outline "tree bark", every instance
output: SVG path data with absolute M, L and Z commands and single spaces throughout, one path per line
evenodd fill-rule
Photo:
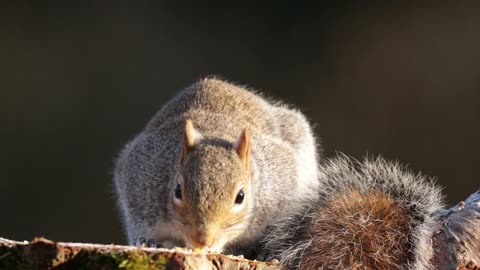
M 436 218 L 437 222 L 437 232 L 432 239 L 432 245 L 434 252 L 434 256 L 432 262 L 434 269 L 445 270 L 454 270 L 452 269 L 462 270 L 471 269 L 480 270 L 480 190 L 470 196 L 464 201 L 449 209 L 440 212 Z

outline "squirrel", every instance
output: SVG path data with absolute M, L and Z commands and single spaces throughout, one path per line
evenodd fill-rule
M 114 173 L 114 183 L 119 207 L 129 244 L 134 245 L 145 243 L 149 246 L 184 246 L 194 249 L 199 248 L 247 256 L 267 233 L 268 226 L 301 211 L 305 204 L 318 196 L 320 185 L 318 174 L 319 149 L 310 124 L 302 113 L 283 104 L 270 100 L 251 90 L 214 78 L 205 78 L 180 92 L 160 109 L 143 130 L 123 148 L 116 161 Z
M 277 258 L 288 269 L 410 269 L 421 270 L 432 269 L 430 262 L 433 252 L 430 242 L 435 232 L 435 224 L 434 215 L 444 208 L 444 198 L 440 188 L 436 186 L 432 180 L 420 174 L 414 174 L 405 167 L 395 162 L 390 162 L 380 157 L 375 159 L 367 158 L 362 161 L 357 161 L 340 154 L 336 157 L 324 162 L 319 168 L 320 189 L 318 198 L 305 204 L 305 209 L 287 219 L 283 219 L 269 228 L 270 233 L 263 239 L 263 251 L 267 259 Z

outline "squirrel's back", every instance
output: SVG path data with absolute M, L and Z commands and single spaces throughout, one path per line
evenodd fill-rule
M 271 106 L 265 99 L 254 93 L 238 86 L 216 79 L 202 79 L 179 93 L 171 100 L 157 113 L 146 127 L 146 131 L 154 131 L 160 129 L 166 124 L 172 121 L 183 121 L 186 119 L 190 119 L 208 133 L 210 131 L 214 132 L 220 130 L 227 132 L 231 131 L 232 135 L 238 135 L 238 131 L 242 126 L 256 129 L 263 134 L 271 134 L 276 131 L 274 118 L 272 114 Z M 235 125 L 234 131 L 231 129 L 225 129 L 229 125 Z

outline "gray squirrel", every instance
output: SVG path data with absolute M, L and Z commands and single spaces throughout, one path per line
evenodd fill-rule
M 114 182 L 119 206 L 129 243 L 138 245 L 145 242 L 150 246 L 182 246 L 228 252 L 232 254 L 246 254 L 252 251 L 267 233 L 266 229 L 273 223 L 288 218 L 302 210 L 306 201 L 311 201 L 318 197 L 319 192 L 317 143 L 310 126 L 303 114 L 277 102 L 271 101 L 252 91 L 214 78 L 201 80 L 182 91 L 166 104 L 160 110 L 139 134 L 123 148 L 116 162 L 114 173 Z
M 431 263 L 434 253 L 431 243 L 432 236 L 436 233 L 435 215 L 444 208 L 444 198 L 440 188 L 434 184 L 432 180 L 420 174 L 414 174 L 405 167 L 395 162 L 389 162 L 380 157 L 357 161 L 339 154 L 336 158 L 325 160 L 319 169 L 320 188 L 318 198 L 305 204 L 304 210 L 289 218 L 272 223 L 269 234 L 263 240 L 263 252 L 268 254 L 267 259 L 278 258 L 286 269 L 361 269 L 398 270 L 402 269 L 421 270 L 433 269 Z
M 119 205 L 130 245 L 146 243 L 150 246 L 184 246 L 244 255 L 248 258 L 261 260 L 279 259 L 286 269 L 431 269 L 430 263 L 433 253 L 429 240 L 434 233 L 435 222 L 432 217 L 444 207 L 442 191 L 423 175 L 411 173 L 407 168 L 379 157 L 358 162 L 342 155 L 322 162 L 320 166 L 317 144 L 309 124 L 301 113 L 246 89 L 217 79 L 204 79 L 187 88 L 162 107 L 142 132 L 124 147 L 117 160 L 114 177 Z

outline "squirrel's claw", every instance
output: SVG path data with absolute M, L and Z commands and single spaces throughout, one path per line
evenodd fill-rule
M 147 242 L 145 237 L 138 237 L 135 242 L 135 246 L 140 247 L 144 246 L 148 243 Z
M 153 239 L 149 238 L 147 241 L 146 246 L 147 244 L 147 247 L 153 248 L 157 248 L 161 246 Z
M 135 246 L 140 247 L 158 248 L 161 248 L 162 246 L 160 243 L 153 239 L 152 238 L 138 237 L 136 241 L 135 242 Z

